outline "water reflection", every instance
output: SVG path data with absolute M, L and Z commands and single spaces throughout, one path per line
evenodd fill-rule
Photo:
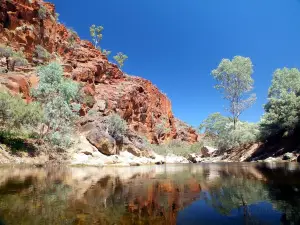
M 1 168 L 0 185 L 0 224 L 91 224 L 248 224 L 300 224 L 299 210 L 300 206 L 300 170 L 297 164 L 283 164 L 279 165 L 269 164 L 243 164 L 213 164 L 153 166 L 117 168 L 40 168 Z

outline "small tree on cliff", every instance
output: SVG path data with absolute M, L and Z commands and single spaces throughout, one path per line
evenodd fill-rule
M 1 58 L 5 58 L 6 62 L 7 71 L 8 69 L 9 71 L 9 58 L 12 56 L 13 52 L 12 48 L 8 46 L 2 45 L 0 45 L 0 56 Z
M 121 69 L 124 65 L 124 63 L 128 58 L 129 57 L 121 52 L 120 52 L 118 53 L 117 54 L 117 55 L 113 57 L 114 59 L 118 64 Z
M 104 49 L 103 48 L 102 54 L 104 54 L 107 58 L 111 53 L 111 51 Z
M 252 105 L 256 100 L 256 95 L 252 94 L 249 98 L 245 98 L 245 95 L 250 92 L 253 88 L 253 84 L 254 82 L 252 78 L 253 69 L 253 65 L 250 58 L 246 58 L 241 56 L 235 56 L 231 61 L 228 59 L 223 59 L 219 65 L 218 68 L 212 71 L 212 74 L 218 83 L 215 88 L 221 91 L 225 99 L 229 101 L 229 106 L 228 110 L 232 115 L 234 125 L 234 129 L 236 129 L 236 124 L 241 113 Z
M 14 71 L 16 65 L 17 66 L 23 66 L 27 64 L 28 63 L 22 50 L 15 52 L 11 47 L 3 45 L 0 45 L 0 58 L 5 58 L 6 60 L 6 64 L 8 72 L 9 70 Z
M 101 26 L 92 25 L 90 28 L 90 34 L 94 43 L 95 48 L 96 48 L 100 47 L 98 45 L 102 39 L 103 35 L 102 32 L 104 28 Z

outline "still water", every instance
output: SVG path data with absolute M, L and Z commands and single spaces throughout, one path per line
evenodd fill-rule
M 184 225 L 197 224 L 300 224 L 300 167 L 296 164 L 233 164 L 170 165 L 117 168 L 94 168 L 90 167 L 74 168 L 0 168 L 0 224 L 10 225 L 71 224 L 81 225 L 100 224 L 147 224 L 151 225 L 174 224 Z

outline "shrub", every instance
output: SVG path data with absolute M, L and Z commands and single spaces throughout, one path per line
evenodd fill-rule
M 48 64 L 50 65 L 39 67 L 38 70 L 38 75 L 40 79 L 39 84 L 37 89 L 33 91 L 34 96 L 43 104 L 44 108 L 46 132 L 45 131 L 45 136 L 52 144 L 57 145 L 63 147 L 67 147 L 71 144 L 70 137 L 74 127 L 74 122 L 77 117 L 78 110 L 79 108 L 77 104 L 71 102 L 78 100 L 79 87 L 77 83 L 69 79 L 63 78 L 63 69 L 61 65 L 55 62 Z
M 88 106 L 89 107 L 93 107 L 93 106 L 95 103 L 96 102 L 93 96 L 89 95 L 85 95 L 82 100 L 82 103 Z
M 110 115 L 109 115 L 106 121 L 107 123 L 107 129 L 109 134 L 116 139 L 118 139 L 122 137 L 126 134 L 127 128 L 127 124 L 125 120 L 121 118 L 118 114 L 114 113 Z
M 40 45 L 37 45 L 35 49 L 35 54 L 36 58 L 40 59 L 44 61 L 46 61 L 50 59 L 51 55 L 47 50 Z
M 161 122 L 156 124 L 154 130 L 158 138 L 159 138 L 164 135 L 170 132 L 170 128 L 167 127 L 167 120 L 166 118 L 162 118 Z
M 28 62 L 26 58 L 25 57 L 24 53 L 21 51 L 17 51 L 19 52 L 13 52 L 13 54 L 12 54 L 10 62 L 11 66 L 11 70 L 14 71 L 16 65 L 17 66 L 24 66 L 28 64 Z
M 103 53 L 107 58 L 111 53 L 112 52 L 105 49 L 102 51 L 102 55 Z
M 41 3 L 39 10 L 38 11 L 38 15 L 39 19 L 43 20 L 47 18 L 48 13 L 48 9 L 43 5 Z
M 9 130 L 14 129 L 20 130 L 25 127 L 30 130 L 42 122 L 43 116 L 41 105 L 37 102 L 27 104 L 20 96 L 14 96 L 8 93 L 4 92 L 0 92 L 0 126 L 9 129 Z
M 204 120 L 200 126 L 200 129 L 204 129 L 206 136 L 203 142 L 207 142 L 206 138 L 208 138 L 209 143 L 215 147 L 219 148 L 221 150 L 226 150 L 234 147 L 238 147 L 244 144 L 251 143 L 258 141 L 260 137 L 260 133 L 258 124 L 251 123 L 238 121 L 235 125 L 231 119 L 223 116 L 219 113 L 214 113 L 209 116 L 206 120 Z
M 190 144 L 189 143 L 178 140 L 172 140 L 167 143 L 162 144 L 158 145 L 152 145 L 149 147 L 158 154 L 161 155 L 166 156 L 169 154 L 174 154 L 178 156 L 188 157 L 189 154 L 194 153 L 199 153 L 201 149 L 203 146 L 203 144 L 199 142 L 198 143 Z
M 117 54 L 117 55 L 113 57 L 114 59 L 118 64 L 121 69 L 124 65 L 124 63 L 128 58 L 129 57 L 121 52 L 120 52 L 118 53 Z
M 72 28 L 68 28 L 67 31 L 68 29 L 68 39 L 67 39 L 70 46 L 72 48 L 74 47 L 76 39 L 78 38 L 78 35 L 76 31 Z
M 27 61 L 25 56 L 22 50 L 16 52 L 12 50 L 12 48 L 8 46 L 2 45 L 0 45 L 0 57 L 5 58 L 6 60 L 7 70 L 11 70 L 14 71 L 15 66 L 22 66 L 27 65 L 28 61 Z
M 1 58 L 5 58 L 6 60 L 7 71 L 8 69 L 9 71 L 9 57 L 11 57 L 13 53 L 13 51 L 11 47 L 3 45 L 0 45 L 0 56 Z

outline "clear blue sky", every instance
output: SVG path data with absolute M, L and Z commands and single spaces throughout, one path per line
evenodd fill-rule
M 137 75 L 150 80 L 160 88 L 171 99 L 175 116 L 192 125 L 196 126 L 212 112 L 221 112 L 227 114 L 224 110 L 227 104 L 213 87 L 215 83 L 210 74 L 211 70 L 217 67 L 222 58 L 231 58 L 236 55 L 246 56 L 252 59 L 254 66 L 255 89 L 258 99 L 253 107 L 242 114 L 241 119 L 254 122 L 258 121 L 263 112 L 263 105 L 266 101 L 268 88 L 271 82 L 273 72 L 276 68 L 287 67 L 300 67 L 300 0 L 141 0 L 87 0 L 83 1 L 65 0 L 49 0 L 56 4 L 57 10 L 60 14 L 60 21 L 70 27 L 74 28 L 82 39 L 89 39 L 89 27 L 93 24 L 104 26 L 103 39 L 100 47 L 111 50 L 115 53 L 121 51 L 127 54 L 129 58 L 124 67 L 124 71 L 132 75 Z

